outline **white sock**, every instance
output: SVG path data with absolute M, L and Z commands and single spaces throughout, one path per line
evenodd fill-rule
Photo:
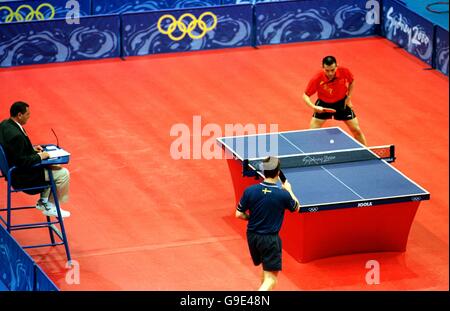
M 48 201 L 48 197 L 41 197 L 40 199 L 42 203 L 47 203 Z

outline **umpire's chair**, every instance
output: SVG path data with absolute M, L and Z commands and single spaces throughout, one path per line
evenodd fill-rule
M 5 178 L 7 185 L 7 204 L 6 208 L 0 209 L 0 220 L 5 225 L 8 232 L 18 230 L 22 230 L 48 227 L 51 243 L 22 246 L 25 249 L 51 246 L 64 245 L 67 257 L 69 263 L 71 263 L 71 257 L 68 242 L 60 209 L 58 197 L 57 196 L 56 187 L 51 169 L 47 169 L 50 181 L 46 185 L 35 187 L 15 189 L 12 187 L 11 180 L 11 174 L 17 168 L 14 166 L 10 168 L 3 148 L 0 144 L 0 169 L 2 176 L 0 176 Z M 49 216 L 46 216 L 46 222 L 42 222 L 18 224 L 12 225 L 12 211 L 28 209 L 35 209 L 35 206 L 24 206 L 12 207 L 12 193 L 19 192 L 24 192 L 28 194 L 37 194 L 48 188 L 51 188 L 51 192 L 53 196 L 58 216 L 55 221 L 51 221 Z M 55 241 L 54 233 L 59 237 L 60 241 L 61 242 Z M 6 210 L 6 221 L 3 216 Z M 35 166 L 42 166 L 41 163 Z M 59 224 L 59 228 L 58 230 L 57 224 Z

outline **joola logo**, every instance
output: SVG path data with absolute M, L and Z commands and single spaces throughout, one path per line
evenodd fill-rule
M 358 203 L 358 207 L 366 207 L 374 205 L 371 203 L 373 202 L 360 202 L 362 203 Z

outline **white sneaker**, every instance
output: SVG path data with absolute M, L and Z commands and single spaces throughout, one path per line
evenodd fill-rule
M 45 206 L 49 203 L 47 202 L 43 202 L 43 200 L 41 199 L 39 199 L 36 204 L 36 208 L 41 211 L 44 211 L 45 210 Z
M 47 216 L 52 216 L 57 217 L 58 215 L 56 207 L 53 203 L 49 202 L 43 203 L 44 202 L 39 202 L 42 203 L 38 205 L 40 205 L 39 208 L 37 204 L 36 208 L 37 208 L 40 210 L 42 210 L 43 214 Z M 60 208 L 61 215 L 63 218 L 71 216 L 69 211 L 62 210 L 64 209 Z M 40 208 L 44 207 L 43 208 L 43 209 Z

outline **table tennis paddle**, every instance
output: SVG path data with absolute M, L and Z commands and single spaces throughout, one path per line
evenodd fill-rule
M 284 184 L 287 179 L 283 172 L 280 170 L 279 177 L 282 183 Z
M 322 112 L 327 113 L 335 113 L 336 111 L 335 109 L 329 108 L 324 108 L 323 107 Z

